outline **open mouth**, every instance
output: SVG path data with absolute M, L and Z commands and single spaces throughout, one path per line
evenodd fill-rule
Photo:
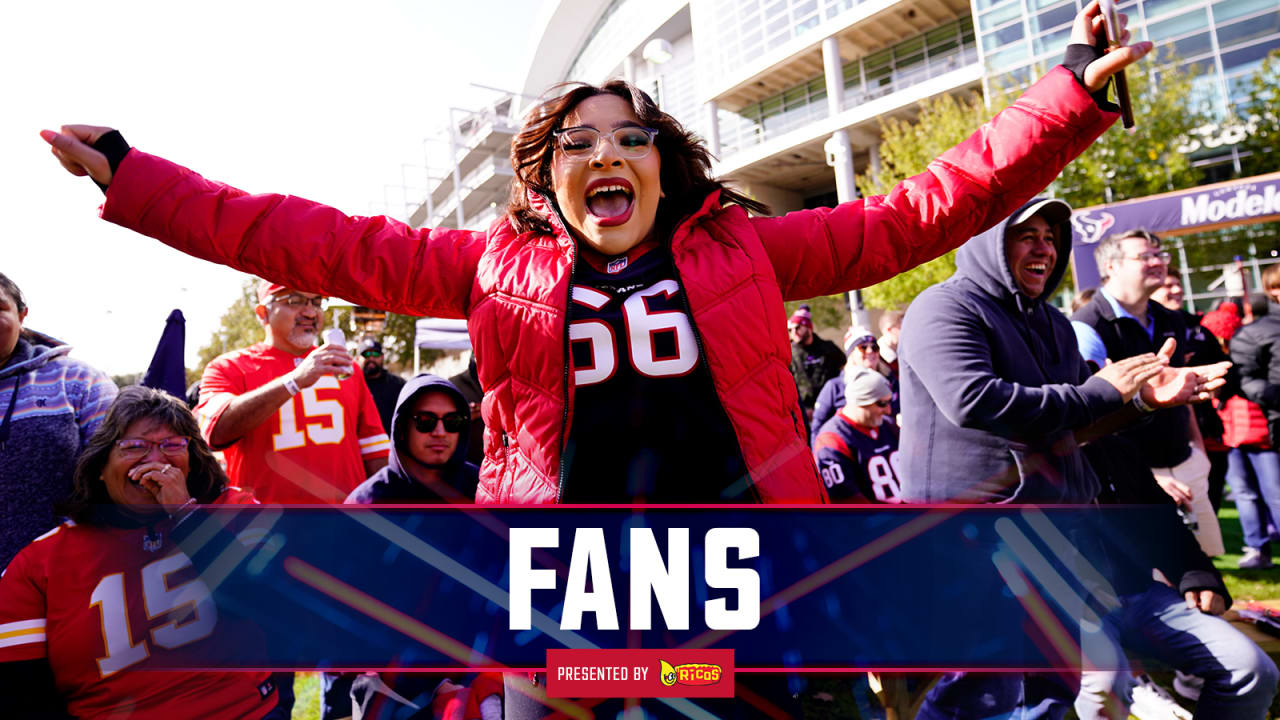
M 589 215 L 593 217 L 598 225 L 605 226 L 621 225 L 629 220 L 634 207 L 634 189 L 628 181 L 617 178 L 607 178 L 593 181 L 587 187 L 585 195 L 585 206 Z
M 1039 262 L 1032 262 L 1024 265 L 1024 269 L 1026 273 L 1034 277 L 1043 279 L 1047 277 L 1049 271 L 1049 267 L 1047 263 Z

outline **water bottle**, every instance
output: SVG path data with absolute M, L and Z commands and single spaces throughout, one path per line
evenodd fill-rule
M 339 328 L 331 328 L 324 331 L 322 336 L 325 344 L 330 344 L 339 346 L 346 350 L 346 342 L 344 332 Z M 348 372 L 338 373 L 336 377 L 340 381 L 348 379 L 352 374 Z

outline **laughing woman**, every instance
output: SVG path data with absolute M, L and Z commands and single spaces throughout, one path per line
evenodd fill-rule
M 782 301 L 836 293 L 877 283 L 951 250 L 998 221 L 1043 188 L 1118 117 L 1094 99 L 1113 73 L 1147 53 L 1151 43 L 1139 43 L 1102 56 L 1093 50 L 1101 28 L 1096 1 L 1077 16 L 1066 66 L 1056 68 L 978 132 L 884 196 L 766 218 L 762 206 L 711 178 L 708 151 L 642 92 L 623 82 L 575 86 L 535 108 L 511 146 L 515 177 L 506 216 L 484 232 L 413 229 L 387 218 L 352 217 L 297 197 L 247 194 L 130 147 L 111 129 L 76 125 L 42 133 L 65 168 L 105 186 L 104 218 L 161 240 L 187 253 L 305 290 L 409 315 L 467 318 L 486 397 L 482 409 L 486 430 L 478 502 L 823 502 L 826 498 L 811 457 L 791 375 Z

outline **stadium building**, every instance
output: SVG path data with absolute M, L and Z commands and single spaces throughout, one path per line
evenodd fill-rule
M 520 125 L 521 111 L 552 84 L 572 79 L 596 83 L 615 77 L 627 78 L 649 92 L 665 110 L 702 136 L 718 160 L 715 170 L 779 212 L 836 203 L 837 199 L 856 196 L 855 174 L 878 169 L 879 118 L 914 116 L 919 100 L 941 94 L 1026 85 L 1060 61 L 1079 2 L 1075 0 L 550 0 L 534 22 L 535 48 L 523 88 L 511 88 L 482 109 L 451 111 L 452 126 L 435 142 L 448 145 L 453 164 L 436 169 L 429 194 L 412 212 L 413 225 L 482 228 L 497 217 L 505 203 L 510 179 L 509 142 Z M 1195 93 L 1222 116 L 1243 96 L 1242 85 L 1270 51 L 1280 47 L 1280 9 L 1273 0 L 1131 0 L 1119 6 L 1130 18 L 1134 38 L 1147 38 L 1196 74 Z M 1227 178 L 1235 165 L 1234 148 L 1226 144 L 1199 149 L 1192 157 L 1215 179 Z

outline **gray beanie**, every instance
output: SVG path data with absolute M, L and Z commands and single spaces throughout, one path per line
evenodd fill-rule
M 860 407 L 872 404 L 884 397 L 892 394 L 892 388 L 890 382 L 878 372 L 867 368 L 857 367 L 851 367 L 845 372 L 845 390 L 846 404 L 851 407 Z

